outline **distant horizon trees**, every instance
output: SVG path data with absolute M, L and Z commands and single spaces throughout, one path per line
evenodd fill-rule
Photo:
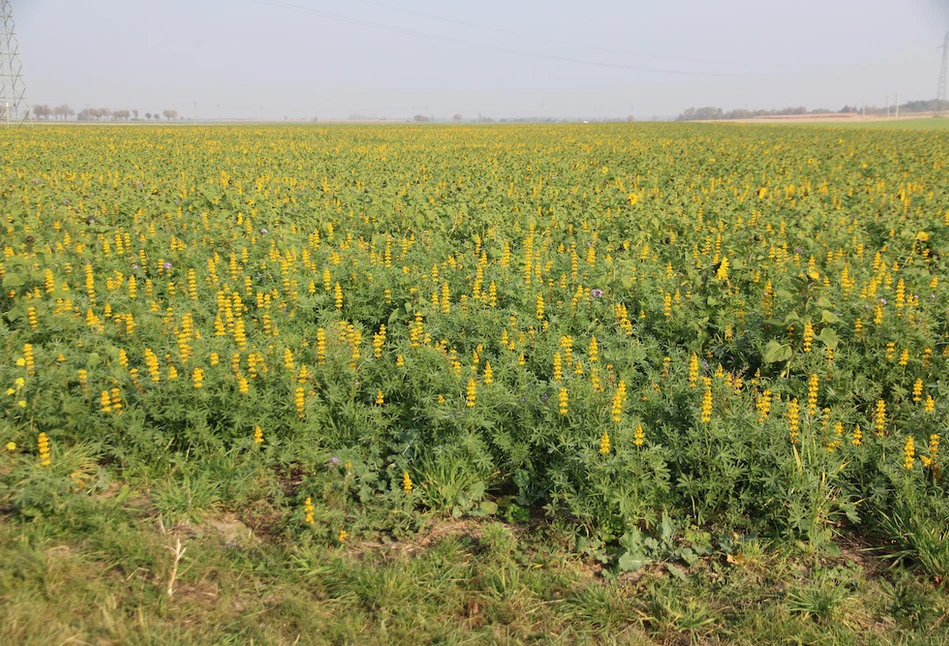
M 100 121 L 104 120 L 121 121 L 139 121 L 141 112 L 137 109 L 128 109 L 112 110 L 106 107 L 98 108 L 87 107 L 77 112 L 68 105 L 51 106 L 46 104 L 35 104 L 32 108 L 32 114 L 34 118 L 44 120 L 67 120 L 73 117 L 78 121 Z M 171 109 L 160 113 L 145 112 L 144 121 L 160 120 L 163 115 L 166 120 L 171 121 L 184 118 L 176 111 Z
M 749 119 L 757 117 L 778 116 L 834 114 L 832 110 L 821 108 L 808 110 L 803 106 L 791 106 L 779 110 L 771 109 L 737 109 L 725 112 L 721 108 L 712 106 L 696 108 L 692 107 L 684 111 L 677 117 L 676 121 L 699 121 L 722 120 Z M 937 112 L 949 110 L 949 101 L 934 100 L 925 100 L 908 101 L 899 105 L 899 110 L 904 113 L 923 112 Z M 862 113 L 878 115 L 887 113 L 887 108 L 878 106 L 856 106 L 846 105 L 837 112 L 845 114 L 851 114 Z M 897 106 L 890 106 L 891 113 L 895 113 Z
M 76 114 L 67 104 L 51 107 L 44 104 L 38 104 L 33 106 L 33 115 L 37 118 L 41 118 L 48 121 L 51 116 L 57 120 L 64 120 Z

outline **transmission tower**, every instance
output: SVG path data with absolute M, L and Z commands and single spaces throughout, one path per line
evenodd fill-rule
M 31 108 L 27 99 L 25 81 L 22 68 L 22 64 L 10 0 L 0 0 L 0 19 L 2 31 L 0 35 L 0 76 L 2 80 L 0 87 L 0 116 L 8 125 L 14 123 L 29 122 L 31 118 Z
M 937 93 L 937 109 L 941 110 L 941 104 L 947 100 L 947 74 L 949 74 L 949 32 L 947 32 L 942 47 L 943 51 L 943 55 Z

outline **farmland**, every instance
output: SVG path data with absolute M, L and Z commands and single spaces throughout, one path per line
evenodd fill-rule
M 614 124 L 539 126 L 38 127 L 0 131 L 4 229 L 0 303 L 0 557 L 0 605 L 8 644 L 38 635 L 46 613 L 66 618 L 91 598 L 103 618 L 51 623 L 61 638 L 199 640 L 226 633 L 241 641 L 352 640 L 365 630 L 379 641 L 450 639 L 452 628 L 468 630 L 475 641 L 518 641 L 551 630 L 567 641 L 749 640 L 883 639 L 884 628 L 911 640 L 946 637 L 949 505 L 943 470 L 949 400 L 949 278 L 945 272 L 949 242 L 949 133 L 740 125 Z

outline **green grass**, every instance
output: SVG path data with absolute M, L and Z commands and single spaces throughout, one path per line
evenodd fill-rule
M 805 125 L 825 127 L 837 127 L 851 129 L 930 131 L 944 131 L 949 130 L 949 116 L 941 117 L 903 118 L 899 120 L 877 121 L 828 122 L 820 123 L 792 122 L 787 125 Z
M 190 508 L 187 520 L 174 524 L 156 508 L 148 491 L 113 486 L 105 493 L 78 496 L 59 513 L 31 520 L 10 513 L 0 520 L 0 644 L 76 643 L 368 643 L 625 643 L 945 643 L 949 638 L 949 596 L 936 585 L 853 545 L 838 556 L 816 559 L 786 545 L 766 545 L 750 537 L 738 538 L 729 553 L 713 552 L 687 569 L 659 563 L 637 573 L 620 575 L 567 549 L 568 530 L 541 523 L 520 529 L 498 522 L 427 517 L 421 532 L 405 540 L 346 543 L 330 546 L 285 532 L 262 500 L 231 511 Z M 183 551 L 175 575 L 175 553 L 179 542 Z

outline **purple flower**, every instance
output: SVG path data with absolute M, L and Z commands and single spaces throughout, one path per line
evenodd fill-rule
M 136 264 L 133 264 L 132 267 L 134 270 L 138 270 L 139 268 L 140 267 Z
M 590 293 L 590 297 L 598 299 L 602 298 L 603 294 L 604 293 L 602 289 L 591 289 Z
M 260 233 L 264 235 L 268 234 L 268 230 L 265 228 L 261 228 L 260 231 Z
M 803 248 L 799 247 L 795 247 L 794 249 L 795 253 L 801 253 L 803 250 Z
M 171 262 L 166 261 L 163 265 L 163 268 L 167 270 L 170 270 L 172 267 L 173 266 Z
M 335 466 L 339 464 L 340 461 L 338 457 L 334 456 L 332 457 L 331 457 L 329 461 L 331 465 Z
M 880 302 L 881 304 L 885 306 L 887 304 L 887 300 L 882 298 L 881 297 Z

